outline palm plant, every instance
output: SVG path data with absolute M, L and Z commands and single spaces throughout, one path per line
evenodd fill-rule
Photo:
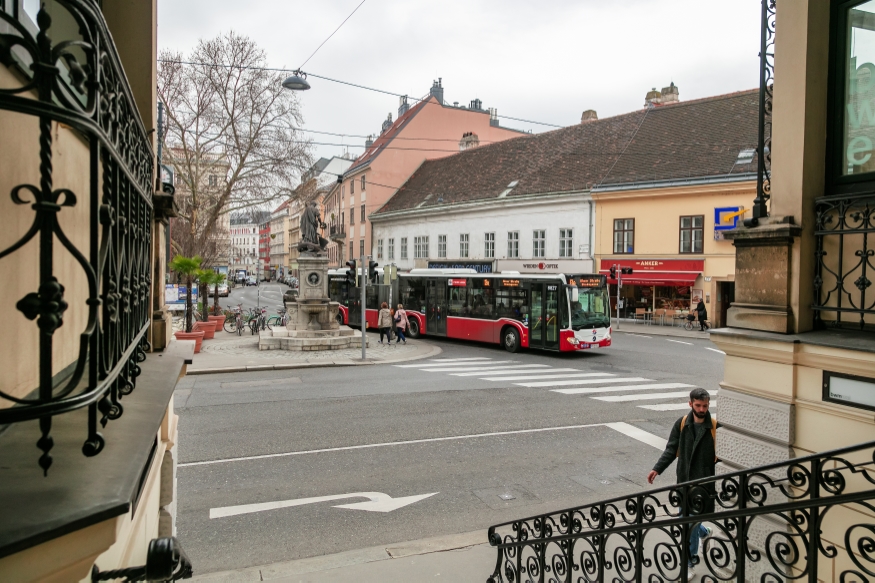
M 212 285 L 215 272 L 211 270 L 198 269 L 197 277 L 202 309 L 201 312 L 201 321 L 208 321 L 208 299 L 209 289 Z
M 219 293 L 218 289 L 219 285 L 225 282 L 226 278 L 226 274 L 214 272 L 213 278 L 214 292 L 214 300 L 213 315 L 222 315 L 220 304 L 219 306 Z
M 201 257 L 195 256 L 190 258 L 177 254 L 168 266 L 174 272 L 184 277 L 186 285 L 186 302 L 185 325 L 185 332 L 190 333 L 192 330 L 192 297 L 191 292 L 194 279 L 200 270 L 200 266 L 202 262 Z

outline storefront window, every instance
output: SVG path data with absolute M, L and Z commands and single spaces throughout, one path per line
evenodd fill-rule
M 875 11 L 875 0 L 872 0 L 848 9 L 846 34 L 844 51 L 845 67 L 844 98 L 841 104 L 845 107 L 841 150 L 843 156 L 842 175 L 856 175 L 872 172 L 875 168 L 875 159 L 873 159 L 873 144 L 875 140 L 875 81 Z

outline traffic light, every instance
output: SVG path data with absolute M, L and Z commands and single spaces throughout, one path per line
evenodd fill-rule
M 621 273 L 624 275 L 628 275 L 633 273 L 633 268 L 631 267 L 622 267 L 621 269 Z
M 376 282 L 376 268 L 378 267 L 378 263 L 376 261 L 370 260 L 368 264 L 368 280 Z
M 610 268 L 610 279 L 614 279 L 615 280 L 617 276 L 617 266 L 613 264 Z
M 346 262 L 347 269 L 345 277 L 346 277 L 346 283 L 353 286 L 357 286 L 356 260 L 351 260 Z

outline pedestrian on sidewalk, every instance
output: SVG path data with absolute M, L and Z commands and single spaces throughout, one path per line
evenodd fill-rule
M 663 473 L 677 457 L 677 484 L 685 482 L 714 476 L 716 461 L 716 430 L 719 426 L 716 419 L 709 414 L 710 396 L 706 389 L 696 388 L 690 392 L 690 413 L 679 419 L 673 425 L 665 450 L 647 477 L 648 483 L 652 484 L 657 476 Z M 693 570 L 692 558 L 698 554 L 700 539 L 710 537 L 712 530 L 701 523 L 694 523 L 690 531 L 688 576 L 692 576 Z M 713 513 L 715 506 L 716 491 L 713 481 L 702 485 L 709 495 L 699 513 Z
M 707 319 L 708 317 L 706 308 L 704 302 L 700 299 L 696 307 L 697 316 L 700 327 L 700 331 L 705 331 L 710 327 L 707 323 Z
M 380 336 L 379 343 L 383 345 L 383 336 L 386 336 L 387 343 L 391 343 L 391 337 L 390 332 L 392 324 L 392 318 L 387 302 L 382 302 L 378 317 L 378 325 Z
M 403 305 L 399 303 L 396 310 L 394 318 L 398 339 L 395 343 L 402 342 L 406 344 L 405 332 L 409 324 L 406 312 L 403 307 Z

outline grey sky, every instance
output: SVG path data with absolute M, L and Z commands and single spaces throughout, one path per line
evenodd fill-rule
M 446 101 L 466 104 L 479 97 L 485 108 L 496 107 L 499 114 L 563 125 L 578 123 L 583 109 L 597 109 L 600 118 L 641 108 L 646 91 L 676 82 L 682 101 L 757 87 L 760 0 L 450 0 L 427 2 L 420 0 L 369 0 L 306 65 L 305 71 L 417 97 L 426 94 L 433 80 L 442 76 Z M 159 48 L 189 52 L 199 38 L 210 38 L 230 29 L 252 37 L 267 53 L 270 66 L 297 68 L 355 7 L 361 0 L 236 0 L 159 0 Z M 388 112 L 397 115 L 398 98 L 311 78 L 312 89 L 301 94 L 306 129 L 353 134 L 377 133 Z M 309 135 L 316 142 L 349 143 L 354 154 L 362 153 L 363 139 Z M 551 128 L 503 120 L 501 125 L 540 132 Z M 343 153 L 343 147 L 316 146 L 313 154 L 324 156 Z

